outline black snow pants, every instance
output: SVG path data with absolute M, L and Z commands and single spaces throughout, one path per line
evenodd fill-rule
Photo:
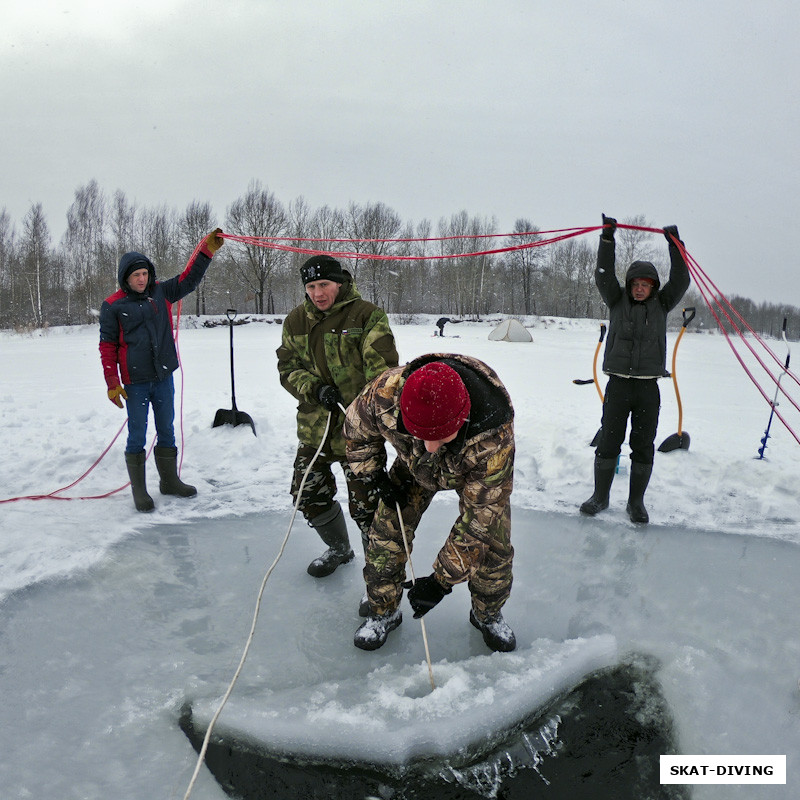
M 656 379 L 624 378 L 612 375 L 609 379 L 605 390 L 600 437 L 596 450 L 596 455 L 601 458 L 616 458 L 620 453 L 627 427 L 628 415 L 631 419 L 631 429 L 629 442 L 631 450 L 631 461 L 643 464 L 652 464 L 654 459 L 654 442 L 657 430 L 660 407 L 660 392 Z

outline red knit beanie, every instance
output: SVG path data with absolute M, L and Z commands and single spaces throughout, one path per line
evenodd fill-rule
M 405 383 L 400 396 L 400 404 L 403 424 L 408 432 L 415 437 L 427 441 L 440 441 L 457 432 L 468 418 L 470 409 L 470 398 L 463 381 L 455 370 L 443 362 L 431 362 L 411 373 Z

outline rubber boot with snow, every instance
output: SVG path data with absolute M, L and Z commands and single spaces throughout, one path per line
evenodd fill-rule
M 160 493 L 166 495 L 174 495 L 182 497 L 191 497 L 197 494 L 197 487 L 181 482 L 177 472 L 177 448 L 156 446 L 154 450 L 155 463 L 160 477 Z
M 500 611 L 482 622 L 476 616 L 472 608 L 469 617 L 472 625 L 481 632 L 484 642 L 491 650 L 499 652 L 512 652 L 516 646 L 516 640 L 513 631 L 503 618 Z
M 644 495 L 650 480 L 652 469 L 652 464 L 645 464 L 632 461 L 629 486 L 629 496 L 626 510 L 632 522 L 644 524 L 649 523 L 649 516 L 643 501 Z
M 154 503 L 146 488 L 146 478 L 145 467 L 146 455 L 143 450 L 139 453 L 125 453 L 126 466 L 130 480 L 132 493 L 136 509 L 141 512 L 151 512 L 154 508 Z
M 594 463 L 594 480 L 595 486 L 593 495 L 580 506 L 580 512 L 586 515 L 593 516 L 599 512 L 608 508 L 610 489 L 614 479 L 617 458 L 602 458 L 596 455 Z
M 311 520 L 309 524 L 314 527 L 322 540 L 329 547 L 326 551 L 308 565 L 307 572 L 314 577 L 324 577 L 333 573 L 339 565 L 349 562 L 354 558 L 354 553 L 350 546 L 346 523 L 340 504 L 336 501 L 330 510 L 319 515 Z
M 357 630 L 354 637 L 354 645 L 361 649 L 370 651 L 378 649 L 384 644 L 389 633 L 400 625 L 402 621 L 402 612 L 398 608 L 383 615 L 376 615 L 370 614 Z

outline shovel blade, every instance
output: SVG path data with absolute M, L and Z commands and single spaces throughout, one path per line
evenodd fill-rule
M 235 427 L 241 425 L 249 425 L 256 436 L 255 424 L 249 414 L 234 409 L 230 410 L 222 409 L 218 409 L 211 427 L 219 427 L 225 425 L 230 425 Z
M 596 433 L 588 446 L 594 447 L 598 446 L 602 431 L 601 427 Z
M 690 435 L 686 432 L 672 434 L 666 438 L 658 448 L 658 452 L 669 452 L 680 449 L 688 450 L 690 445 Z

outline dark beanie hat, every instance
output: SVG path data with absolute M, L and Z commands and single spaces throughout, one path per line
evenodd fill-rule
M 326 255 L 316 255 L 305 261 L 300 270 L 302 281 L 304 285 L 312 281 L 323 280 L 328 280 L 343 284 L 346 278 L 341 265 L 337 260 L 330 256 Z
M 456 433 L 469 417 L 471 402 L 465 385 L 458 373 L 451 367 L 441 362 L 430 362 L 411 373 L 405 383 L 400 396 L 400 404 L 403 424 L 408 432 L 415 437 L 427 441 L 440 441 Z

